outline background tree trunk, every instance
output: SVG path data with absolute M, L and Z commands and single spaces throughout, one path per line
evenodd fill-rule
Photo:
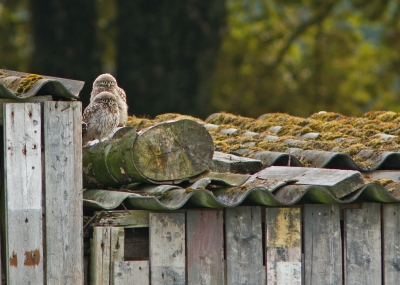
M 148 115 L 152 116 L 167 112 L 177 112 L 202 117 L 208 115 L 209 110 L 207 110 L 212 84 L 213 73 L 217 54 L 226 20 L 225 0 L 192 0 L 182 1 L 178 0 L 168 1 L 145 0 L 131 1 L 117 0 L 118 10 L 117 24 L 118 28 L 117 47 L 117 73 L 119 85 L 127 91 L 130 113 L 137 115 Z
M 34 43 L 34 50 L 32 58 L 30 71 L 36 73 L 85 81 L 85 85 L 80 95 L 85 106 L 89 101 L 89 95 L 92 87 L 92 83 L 99 73 L 101 69 L 99 55 L 96 42 L 96 17 L 95 0 L 82 1 L 78 0 L 65 1 L 59 0 L 30 0 L 30 4 L 32 17 L 32 31 Z

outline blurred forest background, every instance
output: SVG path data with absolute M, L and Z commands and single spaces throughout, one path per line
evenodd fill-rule
M 204 118 L 213 112 L 224 111 L 252 117 L 271 112 L 287 112 L 292 115 L 307 116 L 320 110 L 339 112 L 346 115 L 359 115 L 372 109 L 400 111 L 400 0 L 328 0 L 324 1 L 308 0 L 142 0 L 129 1 L 123 0 L 0 0 L 0 68 L 82 80 L 87 83 L 80 95 L 85 107 L 88 102 L 93 80 L 102 72 L 109 72 L 117 78 L 119 84 L 127 93 L 130 114 L 151 116 L 168 112 L 177 112 Z

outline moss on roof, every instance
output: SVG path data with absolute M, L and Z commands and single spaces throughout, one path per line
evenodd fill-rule
M 388 111 L 371 111 L 359 117 L 348 117 L 334 112 L 324 112 L 316 113 L 307 118 L 298 117 L 283 113 L 270 113 L 263 115 L 256 119 L 239 116 L 228 113 L 217 113 L 208 117 L 204 122 L 197 118 L 176 114 L 166 114 L 158 116 L 153 120 L 129 117 L 128 125 L 141 129 L 166 120 L 185 118 L 193 119 L 199 122 L 217 125 L 217 128 L 208 128 L 218 149 L 224 152 L 234 152 L 241 149 L 246 149 L 251 153 L 264 150 L 282 152 L 287 152 L 292 148 L 299 148 L 305 150 L 317 150 L 339 152 L 349 155 L 355 162 L 364 167 L 368 167 L 371 162 L 366 161 L 365 155 L 359 155 L 360 151 L 367 149 L 371 149 L 379 152 L 386 151 L 399 152 L 400 113 Z M 239 130 L 229 135 L 220 134 L 221 130 L 232 128 Z M 246 131 L 257 132 L 256 136 L 247 136 L 243 135 Z M 318 133 L 312 138 L 302 138 L 302 136 L 311 133 Z M 269 136 L 276 136 L 277 140 L 273 141 L 266 139 Z M 281 128 L 271 128 L 277 126 Z M 308 161 L 303 161 L 306 165 Z

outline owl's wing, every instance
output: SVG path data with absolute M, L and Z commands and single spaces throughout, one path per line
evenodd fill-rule
M 126 94 L 124 90 L 118 86 L 116 87 L 117 89 L 118 94 L 126 103 Z
M 90 103 L 85 109 L 83 115 L 83 120 L 87 125 L 87 129 L 97 133 L 102 133 L 102 127 L 104 119 L 109 115 L 106 108 L 108 108 L 102 105 L 104 104 L 98 103 Z

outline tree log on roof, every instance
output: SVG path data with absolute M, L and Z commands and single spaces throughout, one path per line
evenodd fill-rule
M 214 146 L 211 136 L 202 125 L 194 121 L 185 119 L 176 121 L 167 121 L 137 132 L 134 128 L 121 137 L 116 133 L 112 139 L 90 146 L 83 148 L 83 174 L 84 188 L 117 188 L 135 182 L 147 182 L 160 184 L 181 182 L 202 173 L 208 169 L 213 156 Z

